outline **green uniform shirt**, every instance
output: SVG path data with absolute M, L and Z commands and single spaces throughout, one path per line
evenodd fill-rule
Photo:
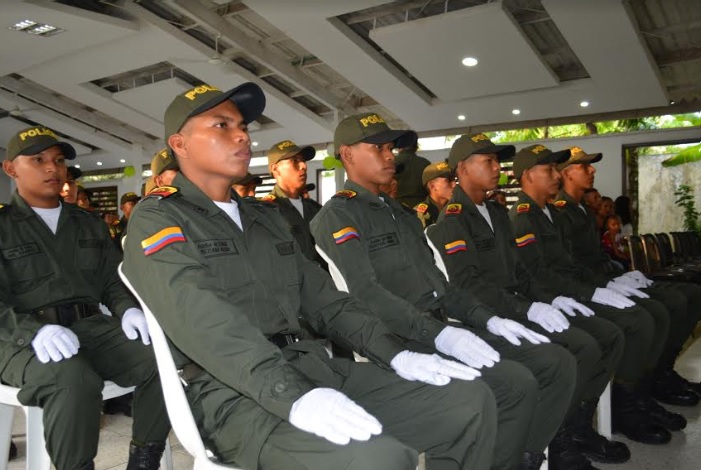
M 139 307 L 119 278 L 117 271 L 120 256 L 116 251 L 105 224 L 99 217 L 72 204 L 62 204 L 56 235 L 16 192 L 12 195 L 11 204 L 0 207 L 0 251 L 2 255 L 0 274 L 0 371 L 4 369 L 8 361 L 18 350 L 27 347 L 36 333 L 45 323 L 40 322 L 31 312 L 41 308 L 76 302 L 87 303 L 101 303 L 107 306 L 111 312 L 120 317 L 128 308 Z
M 327 273 L 303 255 L 275 206 L 249 198 L 241 199 L 232 191 L 232 198 L 238 204 L 243 228 L 243 233 L 232 219 L 180 172 L 172 183 L 178 188 L 155 190 L 137 205 L 131 219 L 125 250 L 124 272 L 154 313 L 173 346 L 176 364 L 196 363 L 222 383 L 253 400 L 270 413 L 287 420 L 292 403 L 314 387 L 313 383 L 285 360 L 280 349 L 266 338 L 279 333 L 299 334 L 299 316 L 303 317 L 316 331 L 380 363 L 386 364 L 405 347 L 377 319 L 346 294 L 336 291 Z M 255 438 L 264 440 L 268 433 L 261 429 Z
M 611 268 L 609 256 L 603 251 L 599 231 L 596 225 L 596 220 L 594 216 L 562 189 L 558 194 L 554 205 L 562 215 L 563 233 L 566 246 L 577 263 L 586 270 L 591 281 L 601 287 L 605 286 L 611 278 Z
M 440 211 L 431 198 L 428 195 L 425 200 L 412 208 L 416 213 L 416 214 L 424 229 L 429 226 L 433 224 L 437 221 Z
M 302 216 L 297 209 L 293 206 L 285 192 L 276 184 L 270 194 L 262 198 L 263 201 L 274 204 L 278 207 L 280 215 L 288 222 L 290 232 L 297 242 L 301 249 L 303 254 L 309 259 L 315 261 L 325 267 L 325 263 L 321 259 L 315 249 L 314 245 L 314 241 L 309 228 L 309 224 L 312 219 L 321 209 L 321 205 L 317 202 L 311 199 L 301 198 L 304 215 Z
M 587 270 L 582 268 L 572 257 L 565 244 L 565 239 L 563 235 L 563 215 L 556 210 L 554 206 L 550 204 L 546 205 L 553 220 L 549 219 L 543 210 L 527 195 L 523 192 L 519 192 L 517 201 L 512 207 L 509 212 L 517 248 L 522 259 L 534 276 L 542 279 L 562 294 L 573 298 L 581 302 L 590 301 L 597 286 L 587 276 Z
M 530 274 L 518 255 L 507 212 L 503 207 L 494 201 L 487 201 L 486 205 L 494 231 L 472 201 L 459 186 L 456 186 L 451 199 L 435 225 L 428 229 L 427 234 L 440 253 L 452 284 L 467 289 L 502 316 L 518 320 L 527 320 L 526 315 L 533 300 L 549 303 L 557 296 Z
M 425 158 L 419 156 L 410 150 L 405 150 L 398 153 L 395 159 L 395 166 L 402 166 L 402 170 L 396 175 L 397 183 L 397 187 L 396 200 L 408 207 L 412 207 L 419 203 L 427 196 L 427 192 L 422 182 L 422 175 L 423 171 L 431 162 Z
M 421 313 L 443 307 L 449 316 L 474 326 L 484 326 L 493 313 L 465 292 L 450 285 L 437 267 L 420 225 L 414 213 L 385 194 L 381 194 L 383 199 L 351 181 L 346 181 L 345 188 L 329 200 L 311 223 L 311 229 L 317 243 L 331 259 L 344 277 L 350 293 L 361 300 L 394 332 L 404 338 L 421 342 L 434 348 L 435 337 L 446 325 Z

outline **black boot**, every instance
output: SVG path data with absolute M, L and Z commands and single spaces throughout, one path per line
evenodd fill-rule
M 518 470 L 539 470 L 542 464 L 546 458 L 544 453 L 538 452 L 525 452 L 521 463 L 518 468 Z
M 157 470 L 160 465 L 160 461 L 165 448 L 165 442 L 152 442 L 139 445 L 135 444 L 132 440 L 130 444 L 129 453 L 129 458 L 127 466 L 127 470 Z
M 603 436 L 597 433 L 593 426 L 593 417 L 597 406 L 598 400 L 590 400 L 581 403 L 573 421 L 571 440 L 573 447 L 590 459 L 596 462 L 605 463 L 623 463 L 630 459 L 630 451 L 626 444 L 616 441 L 610 441 Z
M 699 403 L 699 396 L 696 391 L 691 388 L 694 387 L 670 368 L 664 371 L 658 372 L 652 382 L 651 393 L 653 398 L 663 403 L 671 405 L 692 407 Z
M 645 396 L 639 398 L 636 404 L 641 413 L 645 413 L 649 417 L 655 422 L 660 425 L 671 431 L 679 431 L 685 428 L 687 424 L 687 420 L 682 415 L 671 412 L 666 409 L 649 396 Z
M 664 427 L 658 424 L 649 417 L 646 412 L 642 412 L 636 405 L 638 398 L 637 394 L 632 386 L 613 384 L 612 391 L 612 427 L 614 433 L 620 433 L 632 440 L 647 444 L 665 444 L 671 441 L 671 433 Z
M 548 447 L 548 470 L 597 470 L 585 456 L 574 447 L 571 441 L 571 428 L 564 423 L 558 430 L 555 436 Z
M 669 373 L 677 380 L 683 384 L 687 389 L 695 393 L 701 398 L 701 382 L 693 382 L 683 377 L 677 373 L 674 369 L 670 369 Z

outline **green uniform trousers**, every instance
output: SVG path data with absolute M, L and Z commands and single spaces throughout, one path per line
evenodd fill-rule
M 22 405 L 42 407 L 47 450 L 57 470 L 73 470 L 93 460 L 97 452 L 104 380 L 110 380 L 123 387 L 136 386 L 133 403 L 133 440 L 137 442 L 164 442 L 168 435 L 170 428 L 155 360 L 151 347 L 143 345 L 140 339 L 132 341 L 125 337 L 118 319 L 104 315 L 97 315 L 75 322 L 70 329 L 79 337 L 80 349 L 78 354 L 69 359 L 43 364 L 36 358 L 33 348 L 28 347 L 20 351 L 11 359 L 1 375 L 3 383 L 21 388 L 18 397 Z
M 623 352 L 615 372 L 614 381 L 629 384 L 637 384 L 650 371 L 650 364 L 656 363 L 659 358 L 670 324 L 663 321 L 666 314 L 660 315 L 660 310 L 655 308 L 654 301 L 651 305 L 655 310 L 655 315 L 651 314 L 648 310 L 639 305 L 624 309 L 620 309 L 591 302 L 584 303 L 595 312 L 597 317 L 610 321 L 622 331 L 624 338 Z
M 571 327 L 562 332 L 549 333 L 538 325 L 528 323 L 528 327 L 550 338 L 553 343 L 560 345 L 570 352 L 575 358 L 577 362 L 577 374 L 575 387 L 568 416 L 577 411 L 581 402 L 597 400 L 611 379 L 622 356 L 624 345 L 623 333 L 617 326 L 610 322 L 601 318 L 577 315 L 576 317 L 567 317 Z
M 451 326 L 467 329 L 484 340 L 500 353 L 501 361 L 491 368 L 481 368 L 482 378 L 490 387 L 495 397 L 498 411 L 498 424 L 493 469 L 512 469 L 517 467 L 525 451 L 542 452 L 552 439 L 562 422 L 569 407 L 576 380 L 576 362 L 573 356 L 562 347 L 552 344 L 533 345 L 523 339 L 522 346 L 515 346 L 503 339 L 483 330 L 473 328 L 457 322 L 449 322 Z M 409 342 L 409 348 L 420 352 L 435 353 L 419 343 Z
M 189 382 L 186 390 L 194 416 L 206 445 L 225 463 L 234 463 L 248 470 L 284 469 L 289 470 L 338 470 L 415 470 L 420 452 L 425 452 L 427 468 L 432 470 L 489 469 L 492 459 L 496 429 L 496 406 L 490 389 L 482 380 L 466 381 L 454 380 L 446 386 L 440 387 L 405 380 L 394 373 L 370 363 L 358 363 L 342 358 L 329 359 L 325 352 L 304 352 L 302 342 L 286 347 L 283 351 L 287 360 L 320 387 L 329 387 L 341 391 L 378 419 L 383 425 L 383 433 L 365 442 L 352 441 L 347 446 L 338 446 L 312 434 L 299 430 L 287 422 L 268 413 L 255 402 L 204 373 Z M 260 450 L 247 447 L 247 437 L 260 431 L 246 427 L 250 417 L 261 423 L 261 413 L 276 423 Z

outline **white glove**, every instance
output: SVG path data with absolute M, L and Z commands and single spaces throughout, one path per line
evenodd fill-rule
M 620 309 L 624 309 L 636 305 L 633 301 L 622 295 L 610 289 L 604 288 L 596 288 L 591 300 L 596 303 L 613 307 Z
M 126 337 L 131 340 L 135 340 L 140 335 L 144 345 L 150 345 L 150 337 L 146 320 L 144 313 L 140 309 L 134 308 L 127 309 L 122 318 L 121 325 Z
M 378 420 L 342 393 L 330 388 L 317 388 L 308 392 L 293 403 L 289 416 L 289 422 L 299 429 L 316 435 L 338 445 L 346 445 L 353 439 L 359 441 L 367 441 L 374 435 L 379 435 L 382 431 L 382 426 Z
M 527 318 L 531 321 L 539 325 L 550 333 L 566 331 L 569 327 L 569 323 L 565 316 L 558 310 L 548 304 L 540 302 L 533 302 L 527 313 Z
M 39 329 L 31 343 L 35 351 L 38 360 L 42 363 L 47 363 L 51 360 L 55 362 L 60 362 L 63 358 L 67 359 L 77 354 L 80 344 L 77 336 L 69 329 L 59 325 L 50 324 L 44 326 Z
M 606 287 L 618 293 L 627 297 L 634 296 L 641 298 L 649 298 L 649 295 L 638 289 L 634 287 L 620 283 L 615 282 L 615 279 L 607 283 Z
M 433 385 L 443 386 L 448 384 L 452 378 L 464 380 L 473 380 L 482 374 L 477 370 L 457 362 L 444 359 L 436 354 L 431 355 L 418 353 L 405 350 L 396 355 L 392 360 L 390 364 L 399 376 L 410 381 L 419 381 Z
M 551 306 L 560 310 L 564 312 L 568 315 L 574 317 L 576 316 L 576 311 L 579 311 L 580 314 L 586 317 L 595 315 L 595 312 L 589 308 L 571 298 L 563 296 L 558 296 L 551 302 Z
M 485 366 L 490 368 L 501 359 L 499 353 L 483 340 L 473 333 L 465 329 L 447 326 L 439 334 L 435 340 L 436 349 L 441 353 L 452 356 L 469 366 L 479 369 Z
M 639 280 L 635 278 L 622 275 L 618 277 L 613 279 L 613 282 L 627 286 L 635 288 L 643 288 L 648 287 L 646 283 L 644 284 Z
M 530 343 L 535 344 L 547 343 L 551 342 L 548 338 L 529 329 L 515 321 L 494 316 L 487 321 L 487 330 L 494 335 L 503 337 L 511 343 L 518 346 L 522 342 L 517 338 L 521 337 L 527 339 Z
M 648 287 L 653 285 L 654 281 L 646 277 L 643 273 L 638 270 L 627 272 L 620 277 L 632 278 L 640 282 L 641 287 Z

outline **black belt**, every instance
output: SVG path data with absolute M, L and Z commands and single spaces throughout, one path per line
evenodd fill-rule
M 196 364 L 192 363 L 183 366 L 182 368 L 178 370 L 181 380 L 186 386 L 191 381 L 195 379 L 204 372 L 203 368 Z M 279 333 L 266 338 L 272 343 L 282 349 L 283 348 L 298 341 L 299 341 L 299 335 Z
M 52 324 L 57 324 L 65 327 L 69 327 L 78 320 L 100 314 L 101 312 L 98 304 L 94 303 L 72 303 L 68 304 L 62 304 L 50 307 L 42 307 L 31 312 L 38 317 L 41 322 Z
M 435 319 L 444 323 L 447 322 L 448 318 L 446 314 L 443 309 L 444 308 L 438 308 L 424 312 L 427 315 Z

